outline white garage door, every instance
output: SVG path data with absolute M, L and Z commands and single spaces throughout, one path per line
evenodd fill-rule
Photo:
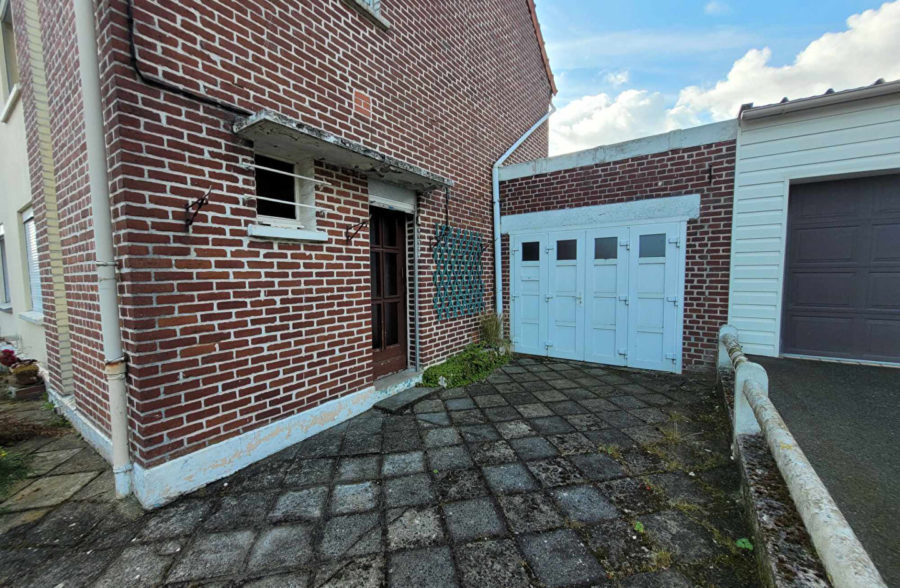
M 511 236 L 511 322 L 513 347 L 516 352 L 648 369 L 681 372 L 682 307 L 684 254 L 683 238 L 684 224 L 668 223 L 564 231 L 516 234 Z

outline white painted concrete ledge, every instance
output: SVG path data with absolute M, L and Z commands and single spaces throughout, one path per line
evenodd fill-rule
M 695 194 L 658 198 L 651 198 L 628 202 L 509 215 L 501 217 L 501 234 L 512 234 L 537 231 L 546 231 L 548 227 L 572 229 L 635 224 L 670 222 L 681 222 L 698 218 L 700 213 L 700 194 Z
M 132 485 L 134 494 L 145 508 L 157 508 L 178 497 L 224 477 L 357 415 L 369 409 L 376 402 L 387 396 L 384 392 L 376 391 L 374 387 L 368 387 L 359 391 L 331 401 L 308 410 L 154 467 L 146 468 L 134 464 Z
M 112 443 L 109 437 L 86 418 L 77 408 L 74 397 L 61 395 L 47 387 L 48 396 L 50 400 L 89 444 L 109 463 L 112 459 Z
M 622 160 L 640 156 L 661 153 L 671 150 L 692 147 L 736 139 L 738 126 L 736 119 L 685 129 L 675 130 L 666 133 L 598 147 L 572 153 L 539 159 L 527 162 L 501 167 L 499 171 L 499 181 L 504 181 L 603 163 Z

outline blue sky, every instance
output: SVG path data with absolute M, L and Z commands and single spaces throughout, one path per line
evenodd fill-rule
M 779 91 L 794 98 L 823 91 L 829 87 L 839 89 L 872 83 L 877 77 L 900 78 L 900 56 L 900 2 L 886 3 L 860 0 L 776 1 L 769 0 L 637 1 L 535 0 L 550 61 L 560 89 L 555 104 L 569 109 L 556 119 L 557 141 L 551 136 L 551 151 L 561 152 L 629 138 L 629 133 L 637 135 L 726 118 L 740 95 L 757 104 L 780 100 Z M 600 110 L 620 107 L 621 117 Z M 867 63 L 866 67 L 855 68 L 853 58 Z M 565 125 L 569 130 L 564 138 L 559 135 Z M 633 117 L 630 125 L 618 119 Z

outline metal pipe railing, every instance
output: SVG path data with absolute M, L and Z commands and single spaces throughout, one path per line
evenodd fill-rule
M 831 582 L 838 588 L 887 588 L 884 580 L 786 425 L 768 395 L 768 377 L 763 367 L 750 361 L 744 354 L 738 340 L 738 332 L 733 326 L 725 325 L 719 331 L 719 368 L 734 369 L 735 388 L 734 393 L 734 423 L 735 451 L 739 451 L 738 437 L 742 435 L 760 434 L 764 437 Z

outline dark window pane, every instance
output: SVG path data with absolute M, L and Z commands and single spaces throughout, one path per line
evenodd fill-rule
M 382 345 L 382 318 L 381 305 L 376 304 L 372 306 L 372 345 L 373 349 L 381 349 Z
M 617 259 L 618 241 L 617 237 L 606 237 L 604 238 L 595 238 L 594 247 L 594 259 Z
M 379 279 L 380 281 L 382 274 L 380 265 L 381 259 L 381 254 L 377 252 L 371 252 L 370 255 L 371 277 L 371 289 L 373 297 L 378 297 L 381 291 Z
M 292 205 L 295 201 L 295 181 L 293 177 L 266 170 L 256 169 L 256 195 L 282 201 L 292 204 L 282 204 L 265 200 L 257 200 L 257 214 L 265 216 L 292 219 L 296 219 L 296 207 Z M 257 165 L 276 169 L 290 173 L 294 172 L 293 164 L 283 162 L 257 154 L 254 159 Z
M 384 343 L 385 347 L 399 343 L 399 303 L 384 303 L 385 314 L 384 319 L 385 323 L 384 336 Z
M 390 217 L 385 219 L 383 227 L 384 234 L 383 235 L 383 245 L 386 247 L 397 247 L 397 221 L 393 218 Z
M 539 261 L 540 255 L 540 246 L 539 242 L 527 242 L 522 244 L 522 261 Z
M 398 255 L 390 252 L 385 252 L 383 257 L 384 261 L 384 296 L 396 296 L 398 293 L 398 282 L 397 269 Z
M 568 240 L 557 240 L 557 260 L 576 260 L 577 244 L 577 240 L 573 239 Z
M 666 238 L 666 234 L 648 234 L 640 236 L 639 257 L 665 257 Z
M 380 219 L 374 217 L 370 217 L 369 230 L 370 228 L 370 244 L 375 245 L 381 245 L 381 223 Z

